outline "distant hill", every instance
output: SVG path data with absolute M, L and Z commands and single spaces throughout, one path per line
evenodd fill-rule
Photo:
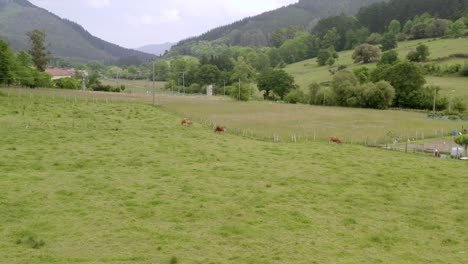
M 136 49 L 136 50 L 147 53 L 152 54 L 159 56 L 164 54 L 166 50 L 167 51 L 171 49 L 170 48 L 176 43 L 166 43 L 162 44 L 157 44 L 147 45 Z
M 174 48 L 179 48 L 184 49 L 184 45 L 199 41 L 210 41 L 221 40 L 226 42 L 230 45 L 253 46 L 267 46 L 269 43 L 269 35 L 278 28 L 294 25 L 300 25 L 310 29 L 317 23 L 319 19 L 343 13 L 350 14 L 354 14 L 358 12 L 361 7 L 375 3 L 386 1 L 384 0 L 300 0 L 298 3 L 287 6 L 252 17 L 248 17 L 232 24 L 216 28 L 205 33 L 197 37 L 189 38 L 178 43 Z
M 29 40 L 25 34 L 29 31 L 36 29 L 45 30 L 47 35 L 46 41 L 53 56 L 69 59 L 76 62 L 87 62 L 93 60 L 108 62 L 121 61 L 130 58 L 134 60 L 147 60 L 152 59 L 154 55 L 149 54 L 134 50 L 124 48 L 95 37 L 88 32 L 81 26 L 71 21 L 59 17 L 51 13 L 44 9 L 38 7 L 26 0 L 0 0 L 0 38 L 10 43 L 13 49 L 17 51 L 22 50 L 28 50 L 29 44 Z

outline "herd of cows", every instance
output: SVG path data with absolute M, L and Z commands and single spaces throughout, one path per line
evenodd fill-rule
M 214 128 L 214 132 L 217 133 L 223 133 L 227 131 L 227 129 L 225 126 L 219 125 L 215 125 Z M 192 126 L 193 122 L 188 118 L 187 119 L 186 117 L 181 120 L 181 125 L 184 126 Z M 342 142 L 339 137 L 335 136 L 333 136 L 329 137 L 329 143 L 333 142 L 338 144 L 342 144 Z

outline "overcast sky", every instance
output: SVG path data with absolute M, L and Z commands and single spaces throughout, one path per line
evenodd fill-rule
M 258 14 L 297 2 L 299 0 L 65 0 L 30 0 L 33 4 L 46 9 L 59 16 L 77 22 L 92 34 L 107 41 L 129 48 L 135 48 L 150 44 L 158 44 L 168 42 L 176 42 L 185 38 L 198 35 L 216 27 L 234 22 L 245 17 Z

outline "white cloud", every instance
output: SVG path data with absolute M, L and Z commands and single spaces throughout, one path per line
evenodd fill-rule
M 110 7 L 111 5 L 111 1 L 109 0 L 86 0 L 86 3 L 89 7 L 94 8 L 101 8 Z
M 181 18 L 180 13 L 178 9 L 171 9 L 167 10 L 163 10 L 160 15 L 158 19 L 161 22 L 172 22 L 179 21 Z

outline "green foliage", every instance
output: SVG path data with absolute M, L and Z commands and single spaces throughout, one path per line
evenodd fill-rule
M 406 24 L 403 28 L 403 33 L 409 34 L 411 29 L 420 23 L 422 25 L 431 23 L 433 19 L 430 15 L 436 15 L 442 19 L 457 19 L 461 17 L 466 10 L 466 1 L 452 0 L 433 0 L 429 1 L 425 0 L 413 0 L 409 1 L 405 0 L 390 0 L 369 5 L 361 9 L 357 15 L 359 22 L 364 26 L 369 28 L 370 32 L 376 32 L 383 33 L 392 20 L 397 20 Z M 420 16 L 416 21 L 407 22 L 411 19 L 418 15 Z M 420 15 L 426 13 L 428 15 Z
M 465 77 L 468 76 L 468 62 L 465 62 L 463 69 L 460 71 L 463 77 L 464 75 Z
M 411 91 L 405 99 L 405 104 L 410 107 L 416 109 L 433 110 L 434 104 L 434 96 L 436 96 L 436 102 L 435 106 L 437 111 L 441 111 L 447 108 L 448 104 L 448 98 L 439 95 L 440 87 L 434 87 L 428 86 L 430 87 L 425 87 L 417 89 L 418 90 Z
M 46 35 L 45 31 L 37 30 L 39 29 L 35 29 L 27 33 L 30 40 L 30 45 L 29 53 L 35 66 L 36 66 L 38 70 L 44 72 L 47 67 L 50 60 L 50 52 L 47 50 L 45 40 L 46 42 Z
M 14 55 L 10 49 L 10 47 L 7 43 L 0 39 L 0 84 L 9 84 L 13 82 L 13 65 L 15 61 Z
M 356 96 L 356 89 L 359 83 L 355 76 L 351 72 L 345 71 L 341 71 L 334 75 L 331 84 L 332 89 L 335 95 L 336 103 L 340 106 L 355 106 L 354 104 L 350 104 L 350 99 Z
M 38 71 L 34 71 L 33 73 L 34 83 L 34 87 L 49 88 L 53 87 L 54 84 L 53 83 L 51 79 L 51 75 L 47 73 Z
M 386 64 L 390 65 L 395 63 L 399 61 L 398 56 L 398 52 L 394 50 L 391 50 L 383 53 L 379 62 L 379 65 Z
M 72 78 L 63 78 L 54 81 L 56 87 L 62 89 L 72 89 L 76 90 L 81 88 L 82 84 L 79 80 Z
M 427 60 L 427 58 L 430 54 L 428 46 L 421 44 L 416 49 L 416 51 L 410 51 L 412 52 L 408 53 L 407 58 L 409 61 L 418 62 L 423 62 Z
M 392 105 L 395 95 L 395 89 L 391 85 L 391 84 L 385 81 L 381 81 L 376 83 L 369 83 L 364 86 L 361 102 L 361 106 L 368 108 L 382 109 L 386 109 Z
M 332 48 L 328 48 L 326 49 L 322 49 L 318 52 L 317 61 L 318 65 L 321 66 L 328 65 L 330 66 L 334 64 L 336 59 L 338 58 L 338 53 Z
M 290 90 L 286 95 L 284 99 L 287 103 L 295 104 L 300 103 L 307 103 L 307 99 L 304 93 L 301 89 L 297 88 Z
M 318 103 L 320 99 L 318 95 L 321 89 L 320 85 L 317 83 L 311 83 L 308 88 L 307 99 L 307 103 L 313 105 Z
M 383 40 L 383 36 L 381 34 L 377 33 L 373 33 L 367 38 L 366 42 L 373 45 L 381 44 Z
M 362 44 L 355 48 L 353 55 L 352 56 L 352 57 L 355 63 L 361 63 L 359 62 L 365 63 L 369 63 L 377 61 L 380 59 L 380 50 L 379 48 L 369 44 Z
M 382 51 L 387 51 L 393 49 L 397 47 L 397 42 L 396 35 L 392 33 L 387 33 L 385 34 L 384 35 L 381 43 L 382 45 Z
M 462 37 L 464 34 L 466 26 L 462 20 L 457 20 L 456 22 L 451 24 L 448 29 L 447 32 L 447 36 L 455 38 Z
M 242 101 L 246 101 L 250 100 L 251 94 L 251 92 L 250 85 L 246 83 L 241 83 L 240 88 L 238 84 L 236 85 L 231 86 L 227 87 L 226 88 L 230 97 L 236 100 Z
M 282 99 L 288 92 L 296 87 L 294 83 L 294 78 L 283 70 L 281 69 L 271 69 L 271 68 L 264 71 L 259 75 L 257 84 L 260 91 L 265 91 L 266 99 L 272 99 L 269 96 L 271 90 L 276 94 Z
M 401 28 L 402 30 L 400 21 L 393 19 L 390 23 L 388 27 L 388 33 L 395 36 L 399 33 L 400 33 L 401 30 Z
M 342 38 L 338 32 L 337 28 L 334 27 L 328 31 L 323 38 L 321 45 L 322 48 L 332 48 L 335 50 L 341 50 L 340 47 L 340 43 Z
M 426 37 L 436 38 L 437 37 L 442 37 L 446 34 L 449 27 L 449 24 L 452 23 L 448 20 L 442 19 L 435 19 L 430 23 L 426 29 Z
M 357 79 L 358 79 L 360 84 L 362 84 L 366 83 L 370 81 L 370 69 L 366 67 L 359 67 L 353 69 L 353 73 Z
M 450 109 L 452 113 L 462 113 L 466 111 L 467 110 L 467 106 L 465 102 L 460 98 L 453 98 L 450 107 Z
M 353 30 L 351 29 L 346 32 L 346 45 L 345 49 L 352 49 L 359 45 L 360 44 L 366 42 L 369 36 L 369 30 L 364 27 L 359 28 L 361 29 Z
M 208 64 L 204 65 L 198 70 L 196 79 L 198 83 L 207 85 L 210 84 L 214 84 L 219 83 L 221 73 L 217 66 Z
M 396 95 L 395 102 L 397 106 L 412 107 L 411 103 L 408 101 L 408 97 L 411 92 L 418 90 L 425 84 L 425 80 L 422 74 L 420 67 L 413 63 L 406 61 L 402 61 L 404 62 L 399 62 L 393 65 L 386 65 L 388 64 L 379 65 L 371 74 L 371 79 L 375 82 L 382 80 L 388 81 L 394 87 L 396 91 Z
M 457 136 L 454 140 L 456 144 L 463 146 L 465 150 L 465 155 L 467 154 L 468 150 L 468 134 L 464 134 L 464 135 Z

